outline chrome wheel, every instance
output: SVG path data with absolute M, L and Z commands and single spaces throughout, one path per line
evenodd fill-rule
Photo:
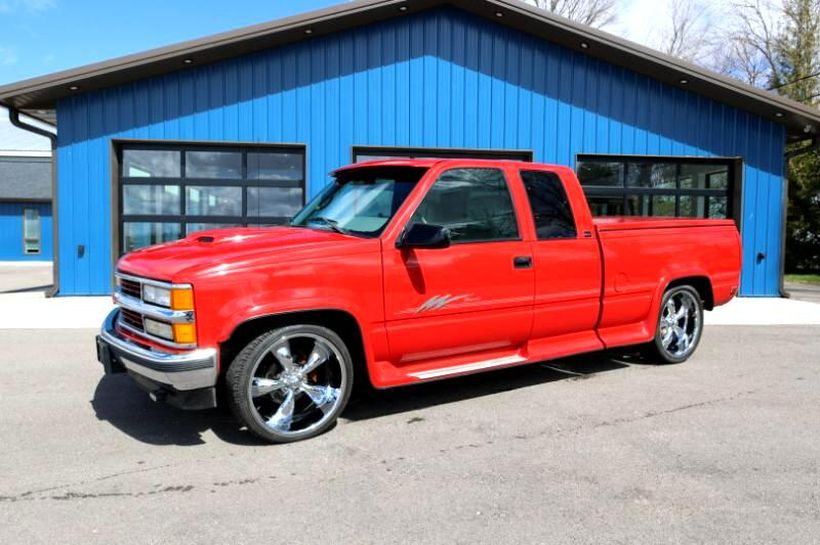
M 694 290 L 685 287 L 673 290 L 667 295 L 666 300 L 661 310 L 658 328 L 658 347 L 668 359 L 675 361 L 686 359 L 695 349 L 702 330 L 702 311 L 700 298 Z
M 347 370 L 342 363 L 342 355 L 330 340 L 315 334 L 302 333 L 291 336 L 282 334 L 255 362 L 248 387 L 249 401 L 254 410 L 254 415 L 261 424 L 278 434 L 286 435 L 307 435 L 324 424 L 335 415 L 341 399 L 341 387 L 345 382 Z

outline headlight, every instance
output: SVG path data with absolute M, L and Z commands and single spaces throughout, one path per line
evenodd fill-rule
M 179 288 L 166 288 L 145 284 L 143 287 L 142 297 L 144 302 L 167 308 L 174 310 L 193 310 L 193 293 L 191 287 Z
M 168 308 L 171 308 L 171 290 L 166 288 L 145 284 L 143 288 L 142 294 L 144 302 Z
M 146 333 L 172 341 L 174 341 L 174 334 L 172 326 L 169 324 L 153 320 L 154 319 L 144 318 L 143 325 Z

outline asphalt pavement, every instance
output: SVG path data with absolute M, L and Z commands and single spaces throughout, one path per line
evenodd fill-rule
M 220 543 L 395 544 L 432 543 L 629 543 L 817 543 L 820 536 L 820 375 L 818 371 L 819 328 L 815 326 L 740 327 L 709 326 L 695 357 L 683 365 L 653 366 L 615 354 L 582 357 L 403 389 L 370 393 L 354 401 L 335 430 L 307 442 L 276 446 L 260 444 L 221 410 L 188 413 L 153 403 L 124 376 L 104 377 L 94 355 L 93 330 L 0 330 L 0 544 Z

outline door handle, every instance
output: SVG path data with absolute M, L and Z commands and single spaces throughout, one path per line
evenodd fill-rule
M 528 269 L 532 267 L 532 256 L 516 256 L 513 260 L 514 268 L 519 269 Z

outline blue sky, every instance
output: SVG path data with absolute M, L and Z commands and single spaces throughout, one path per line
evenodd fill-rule
M 0 0 L 0 85 L 24 79 L 173 43 L 337 4 L 340 0 L 139 0 L 134 1 L 98 0 Z

